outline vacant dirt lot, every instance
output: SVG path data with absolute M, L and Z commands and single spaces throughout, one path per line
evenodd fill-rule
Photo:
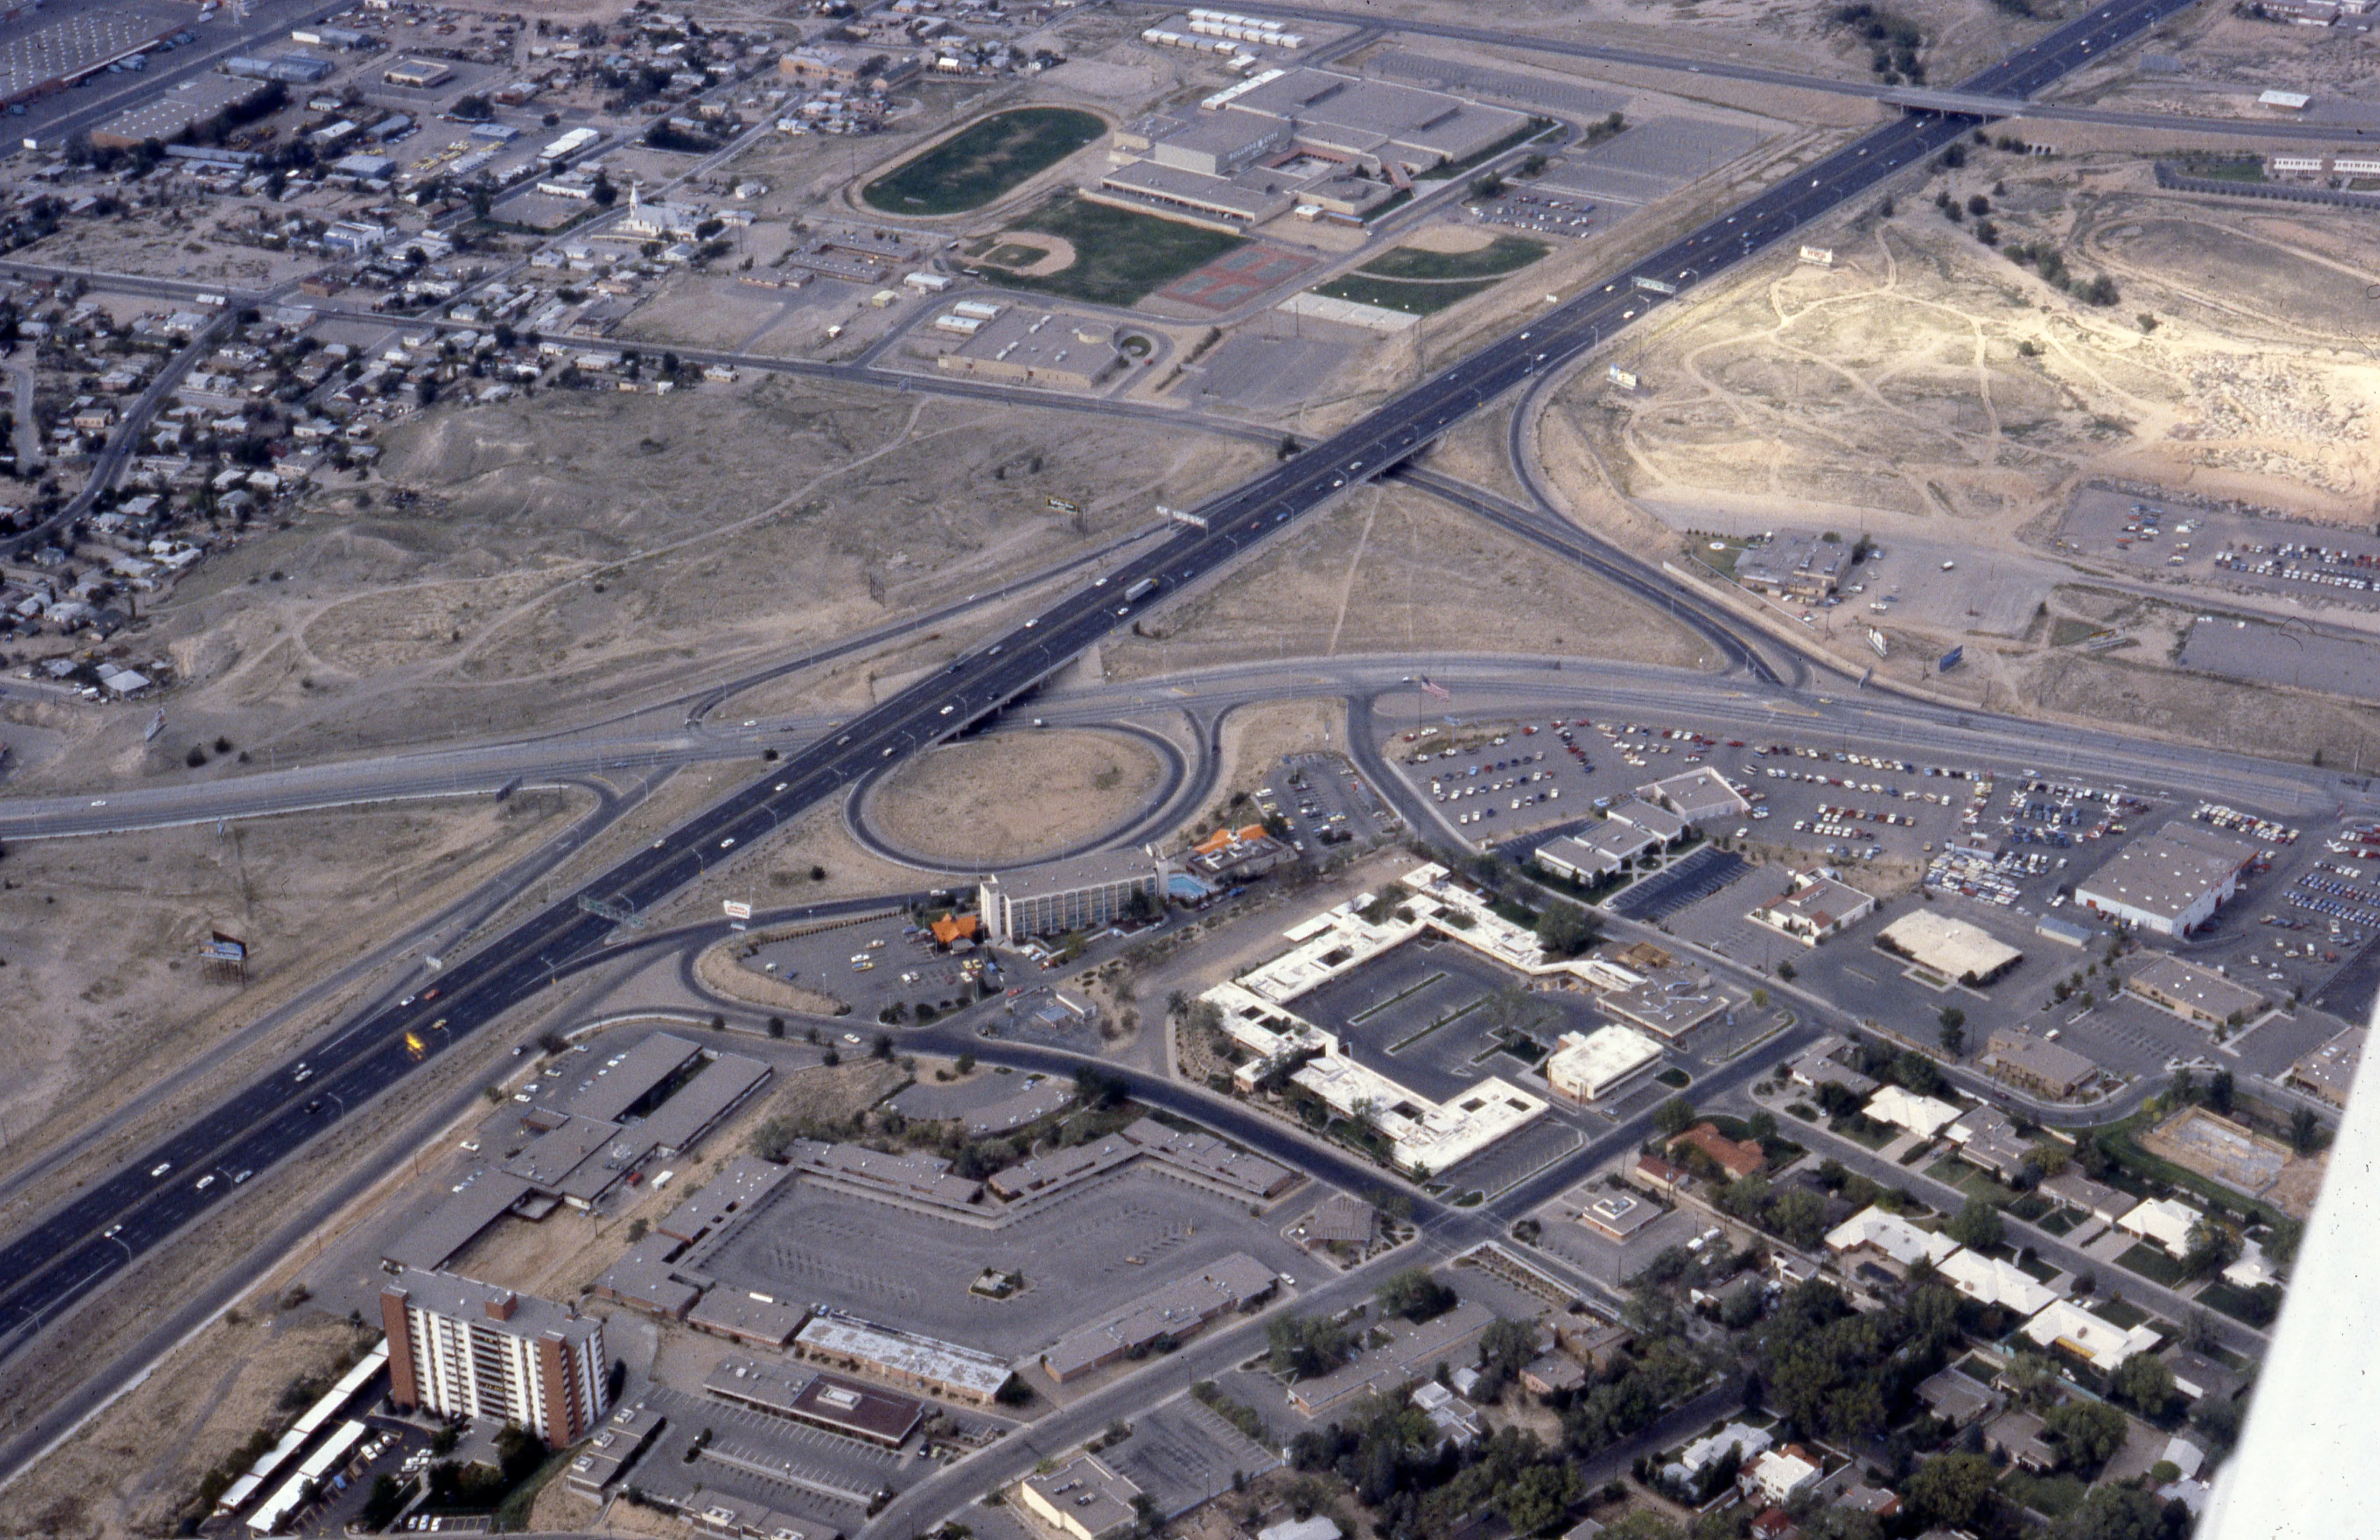
M 1760 261 L 1614 354 L 1645 381 L 1634 398 L 1581 376 L 1559 406 L 1627 493 L 1647 501 L 1709 505 L 1746 519 L 1827 516 L 1841 509 L 1902 515 L 1980 543 L 2017 536 L 2087 476 L 2138 478 L 2316 516 L 2364 518 L 2380 481 L 2369 421 L 2380 387 L 2358 346 L 2371 311 L 2363 289 L 2380 274 L 2345 215 L 2176 200 L 2143 189 L 2146 167 L 2131 159 L 2043 163 L 1985 151 L 1928 188 L 1988 208 L 1956 224 L 1912 196 L 1889 220 L 1868 212 L 1837 224 L 1833 271 Z M 2015 243 L 2053 248 L 2077 280 L 2108 274 L 2121 297 L 2106 307 L 2080 303 L 2004 253 Z M 1980 220 L 1993 224 L 1999 250 L 1975 238 Z
M 536 793 L 496 804 L 426 805 L 261 819 L 237 824 L 220 840 L 211 825 L 99 838 L 18 843 L 9 847 L 0 901 L 0 932 L 12 938 L 0 976 L 0 1012 L 12 1023 L 10 1072 L 0 1084 L 0 1115 L 11 1135 L 0 1169 L 12 1168 L 182 1068 L 339 965 L 450 902 L 562 830 L 577 799 Z M 203 981 L 196 948 L 217 928 L 249 943 L 250 976 L 247 986 Z M 242 1057 L 278 1050 L 322 1024 L 310 1018 Z
M 1620 658 L 1693 668 L 1705 662 L 1701 647 L 1656 611 L 1422 493 L 1392 486 L 1351 494 L 1280 539 L 1230 581 L 1169 605 L 1103 652 L 1111 677 L 1131 678 L 1252 659 L 1451 649 Z
M 1967 164 L 1900 198 L 1890 217 L 1876 200 L 1809 234 L 1837 254 L 1832 270 L 1764 259 L 1611 350 L 1644 383 L 1632 396 L 1592 373 L 1574 376 L 1536 427 L 1548 471 L 1578 514 L 1658 554 L 1675 556 L 1685 530 L 1859 529 L 1941 563 L 1970 554 L 2022 592 L 2014 617 L 2041 610 L 2029 632 L 1984 593 L 1961 605 L 1933 594 L 1890 613 L 1891 674 L 1959 642 L 1985 642 L 1973 671 L 1936 686 L 2018 709 L 2082 702 L 2161 730 L 2240 741 L 2224 688 L 2155 681 L 2172 629 L 2146 614 L 2124 623 L 2138 643 L 2119 656 L 2053 655 L 2059 617 L 2092 618 L 2049 540 L 2076 490 L 2086 482 L 2167 487 L 2209 500 L 2237 499 L 2301 517 L 2362 525 L 2380 492 L 2380 454 L 2371 431 L 2380 384 L 2362 346 L 2366 287 L 2380 276 L 2355 215 L 2158 194 L 2144 159 L 2106 153 L 2044 160 L 1969 145 Z M 2352 740 L 2352 725 L 2316 703 L 2275 710 L 2274 749 L 2303 752 Z M 1836 646 L 1864 661 L 1862 611 L 1835 615 Z M 2049 281 L 2060 265 L 2075 290 L 2106 274 L 2118 296 L 2095 305 Z
M 897 848 L 954 868 L 1026 864 L 1075 847 L 1134 819 L 1160 785 L 1164 766 L 1150 746 L 1124 734 L 1083 730 L 1008 733 L 952 744 L 904 762 L 868 798 L 867 810 L 874 827 Z
M 676 395 L 560 394 L 431 414 L 390 432 L 382 481 L 351 491 L 210 562 L 150 616 L 188 685 L 176 694 L 175 733 L 144 746 L 136 712 L 79 716 L 58 730 L 87 734 L 78 746 L 22 773 L 19 784 L 90 786 L 96 765 L 119 777 L 232 773 L 182 768 L 184 745 L 225 735 L 260 761 L 588 719 L 984 587 L 1149 519 L 1156 503 L 1192 503 L 1261 467 L 1265 451 L 1171 429 L 1098 423 L 1067 414 L 770 381 Z M 1081 506 L 1080 516 L 1051 510 L 1051 495 Z
M 268 1291 L 218 1321 L 165 1360 L 156 1372 L 79 1436 L 0 1495 L 0 1533 L 78 1540 L 82 1536 L 172 1534 L 182 1508 L 194 1499 L 200 1478 L 261 1426 L 278 1432 L 306 1402 L 285 1408 L 283 1397 L 296 1382 L 333 1374 L 370 1344 L 376 1335 L 304 1306 L 283 1313 Z

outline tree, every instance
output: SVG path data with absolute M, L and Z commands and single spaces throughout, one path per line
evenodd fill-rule
M 1694 1104 L 1683 1095 L 1670 1097 L 1654 1113 L 1654 1122 L 1657 1129 L 1665 1135 L 1673 1136 L 1683 1132 L 1697 1121 Z
M 1921 1096 L 1934 1096 L 1944 1087 L 1944 1080 L 1939 1069 L 1929 1057 L 1910 1049 L 1902 1052 L 1892 1062 L 1890 1072 L 1892 1078 L 1908 1089 Z
M 2209 1216 L 2201 1218 L 2191 1229 L 2182 1267 L 2189 1277 L 2206 1277 L 2219 1272 L 2238 1259 L 2241 1249 L 2239 1236 L 2229 1226 Z
M 2178 1391 L 2172 1371 L 2165 1363 L 2147 1353 L 2136 1353 L 2125 1361 L 2113 1376 L 2112 1388 L 2116 1395 L 2131 1405 L 2142 1416 L 2153 1420 L 2161 1419 L 2168 1410 Z
M 1803 1188 L 1793 1187 L 1778 1195 L 1769 1206 L 1767 1217 L 1769 1227 L 1791 1244 L 1804 1249 L 1815 1246 L 1827 1232 L 1827 1208 L 1825 1200 Z
M 1532 1322 L 1510 1320 L 1499 1317 L 1483 1329 L 1479 1341 L 1477 1365 L 1484 1373 L 1515 1374 L 1536 1355 L 1537 1329 Z
M 1987 1250 L 2003 1243 L 2004 1227 L 1998 1207 L 1985 1199 L 1971 1196 L 1946 1227 L 1946 1232 L 1962 1245 L 1977 1250 Z
M 1548 954 L 1558 958 L 1573 958 L 1599 939 L 1600 931 L 1595 921 L 1582 906 L 1559 897 L 1549 902 L 1540 913 L 1536 931 L 1539 942 Z
M 2285 1218 L 2275 1222 L 2261 1243 L 2261 1248 L 2265 1257 L 2275 1263 L 2286 1266 L 2295 1260 L 2303 1237 L 2304 1226 L 2301 1220 Z
M 1830 1508 L 1815 1512 L 1801 1527 L 1802 1540 L 1885 1540 L 1885 1533 L 1881 1520 L 1872 1513 L 1854 1509 Z
M 2234 1078 L 2230 1071 L 2223 1070 L 2216 1073 L 2209 1082 L 2206 1091 L 2205 1103 L 2209 1110 L 2220 1115 L 2228 1115 L 2233 1110 L 2235 1095 Z
M 2318 1118 L 2311 1109 L 2299 1108 L 2291 1114 L 2290 1137 L 2293 1147 L 2301 1154 L 2312 1153 L 2318 1146 L 2323 1130 Z
M 2172 1506 L 2138 1488 L 2110 1485 L 2092 1488 L 2082 1502 L 2050 1529 L 2054 1540 L 2168 1540 L 2171 1536 L 2187 1534 L 2190 1527 L 2186 1509 L 2178 1525 L 2171 1516 Z
M 1376 1292 L 1382 1315 L 1399 1316 L 1415 1321 L 1427 1320 L 1451 1307 L 1459 1299 L 1454 1290 L 1435 1279 L 1427 1270 L 1417 1267 L 1401 1270 L 1381 1283 Z
M 403 1505 L 403 1490 L 394 1473 L 383 1472 L 375 1477 L 359 1521 L 367 1530 L 381 1530 L 393 1521 Z
M 1350 1340 L 1345 1328 L 1320 1316 L 1278 1316 L 1268 1323 L 1267 1334 L 1272 1371 L 1284 1376 L 1309 1376 L 1328 1372 L 1344 1360 Z
M 1469 191 L 1473 197 L 1483 200 L 1492 200 L 1500 197 L 1504 189 L 1503 177 L 1499 174 L 1490 170 L 1475 178 L 1470 185 Z
M 1937 1013 L 1939 1024 L 1938 1042 L 1944 1052 L 1954 1059 L 1963 1054 L 1965 1042 L 1963 1029 L 1965 1019 L 1963 1011 L 1956 1007 L 1944 1007 Z
M 1995 1498 L 1995 1483 L 1998 1473 L 1988 1460 L 1978 1454 L 1954 1453 L 1930 1461 L 1917 1469 L 1901 1489 L 1904 1497 L 1919 1522 L 1956 1528 L 1969 1527 L 1990 1510 Z
M 1603 1540 L 1685 1540 L 1684 1532 L 1657 1509 L 1639 1507 L 1603 1529 Z
M 1574 1466 L 1563 1461 L 1535 1464 L 1524 1470 L 1502 1489 L 1498 1501 L 1507 1522 L 1516 1534 L 1528 1535 L 1551 1530 L 1564 1516 L 1569 1506 L 1581 1495 L 1581 1484 Z
M 2058 1441 L 2066 1464 L 2086 1473 L 2095 1473 L 2123 1446 L 2130 1424 L 2122 1412 L 2102 1402 L 2075 1399 L 2052 1409 L 2044 1419 L 2045 1431 Z

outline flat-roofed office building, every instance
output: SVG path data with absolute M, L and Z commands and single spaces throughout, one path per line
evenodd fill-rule
M 978 887 L 979 905 L 989 937 L 994 944 L 1012 944 L 1025 937 L 1064 934 L 1111 924 L 1124 916 L 1138 893 L 1153 907 L 1160 902 L 1160 872 L 1156 861 L 1137 852 L 1111 850 L 1017 872 L 983 877 Z

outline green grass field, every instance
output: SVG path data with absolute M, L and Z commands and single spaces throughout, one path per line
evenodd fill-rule
M 2270 1324 L 2273 1312 L 2258 1301 L 2255 1294 L 2218 1279 L 2201 1291 L 2197 1297 L 2197 1303 L 2255 1327 L 2262 1328 Z
M 1550 249 L 1540 242 L 1512 236 L 1499 236 L 1489 246 L 1474 251 L 1456 253 L 1434 252 L 1413 248 L 1398 248 L 1364 265 L 1357 271 L 1376 277 L 1398 280 L 1451 280 L 1481 278 L 1510 273 L 1529 266 L 1546 256 Z
M 1244 244 L 1243 237 L 1081 200 L 1071 193 L 1062 193 L 1014 222 L 1019 232 L 1046 234 L 1069 241 L 1077 255 L 1075 263 L 1061 272 L 1037 276 L 985 270 L 986 279 L 1005 285 L 1118 306 L 1131 305 L 1153 290 Z
M 2180 1263 L 2159 1247 L 2144 1242 L 2135 1244 L 2117 1258 L 2119 1265 L 2169 1288 L 2182 1281 L 2184 1276 Z
M 1064 108 L 1026 106 L 989 116 L 865 187 L 861 195 L 869 205 L 888 212 L 919 215 L 951 214 L 982 207 L 1101 136 L 1107 126 L 1094 114 Z
M 1314 292 L 1329 297 L 1415 315 L 1432 314 L 1497 285 L 1497 280 L 1419 283 L 1387 280 L 1354 273 L 1318 286 Z

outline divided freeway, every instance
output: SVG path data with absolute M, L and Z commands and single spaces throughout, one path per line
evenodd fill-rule
M 648 909 L 808 807 L 886 764 L 986 720 L 1130 620 L 1145 600 L 1125 598 L 1152 583 L 1160 595 L 1218 572 L 1293 519 L 1402 463 L 1430 440 L 1514 386 L 1568 364 L 1672 295 L 1753 255 L 1965 133 L 1974 120 L 1921 114 L 1884 126 L 1428 380 L 1330 440 L 1196 511 L 1198 520 L 941 673 L 901 692 L 597 879 L 571 901 L 546 909 L 447 969 L 415 1004 L 371 1013 L 237 1094 L 0 1248 L 0 1360 L 18 1351 L 62 1311 L 342 1116 L 600 951 L 614 923 L 577 901 L 600 903 L 612 913 Z M 2187 6 L 2189 0 L 2131 0 L 2084 16 L 1958 87 L 1969 92 L 2025 95 Z

